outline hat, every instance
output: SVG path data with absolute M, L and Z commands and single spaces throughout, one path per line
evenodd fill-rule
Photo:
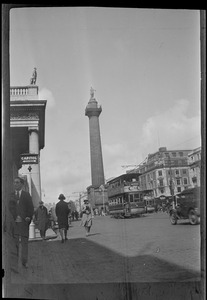
M 44 202 L 43 201 L 39 201 L 39 204 L 44 204 Z
M 64 199 L 62 200 L 66 199 L 64 195 L 62 194 L 60 194 L 58 198 L 59 199 L 61 200 Z

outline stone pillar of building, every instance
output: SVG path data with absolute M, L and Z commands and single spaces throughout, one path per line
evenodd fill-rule
M 93 89 L 91 95 L 91 97 L 85 110 L 85 115 L 89 117 L 89 121 L 90 141 L 90 146 L 91 168 L 91 173 L 92 185 L 93 187 L 97 187 L 105 183 L 104 176 L 103 160 L 102 155 L 101 139 L 100 135 L 99 116 L 102 110 L 101 106 L 97 106 L 99 105 L 94 97 Z
M 29 177 L 29 181 L 31 185 L 30 190 L 31 190 L 32 198 L 35 209 L 39 206 L 39 202 L 41 199 L 41 189 L 40 170 L 39 151 L 39 135 L 38 128 L 34 127 L 28 127 L 29 135 L 29 153 L 38 155 L 38 163 L 36 164 L 31 164 L 31 169 L 32 167 L 30 174 L 28 174 L 30 178 Z

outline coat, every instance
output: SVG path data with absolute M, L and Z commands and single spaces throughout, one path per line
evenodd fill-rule
M 38 207 L 34 214 L 37 227 L 39 230 L 44 231 L 48 229 L 49 220 L 49 216 L 47 210 L 47 209 L 44 205 L 41 209 L 41 207 Z
M 17 200 L 15 194 L 15 192 L 12 193 L 9 202 L 9 210 L 14 220 L 14 235 L 18 234 L 18 235 L 26 237 L 29 237 L 29 226 L 34 212 L 34 208 L 31 196 L 28 192 L 22 190 L 21 195 L 19 201 L 19 205 L 17 204 Z M 19 215 L 22 219 L 21 226 L 15 226 L 15 222 L 17 215 L 17 210 L 19 211 Z M 27 217 L 31 218 L 29 222 L 24 220 Z
M 59 229 L 67 229 L 69 228 L 68 219 L 69 213 L 70 211 L 68 207 L 68 204 L 62 200 L 60 200 L 56 205 L 55 211 L 57 218 L 58 225 Z
M 93 212 L 92 208 L 90 204 L 84 204 L 81 211 L 82 213 L 81 226 L 86 227 L 90 227 L 92 226 L 92 222 Z

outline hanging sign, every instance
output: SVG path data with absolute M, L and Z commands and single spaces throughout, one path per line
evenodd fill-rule
M 22 154 L 21 156 L 21 160 L 22 164 L 38 164 L 38 154 Z

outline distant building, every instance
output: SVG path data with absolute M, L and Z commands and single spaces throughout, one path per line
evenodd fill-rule
M 200 177 L 201 159 L 201 147 L 199 147 L 189 152 L 188 157 L 189 170 L 190 178 L 190 184 L 193 186 L 191 187 L 199 186 L 200 188 Z
M 169 197 L 186 189 L 191 186 L 188 162 L 188 155 L 192 150 L 169 150 L 165 147 L 161 147 L 158 151 L 152 154 L 148 154 L 147 160 L 142 164 L 135 169 L 128 171 L 129 172 L 137 172 L 141 174 L 139 178 L 140 182 L 140 186 L 141 190 L 152 190 L 155 198 L 162 197 Z

